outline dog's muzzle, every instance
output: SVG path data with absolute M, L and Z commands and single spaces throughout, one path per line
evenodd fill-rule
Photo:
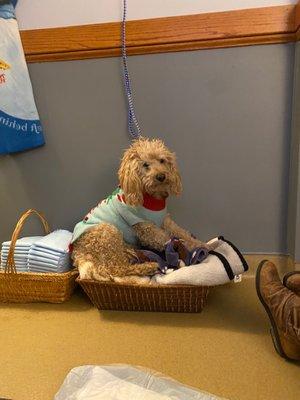
M 166 175 L 164 173 L 160 173 L 156 175 L 156 180 L 158 180 L 160 182 L 164 182 L 166 178 Z

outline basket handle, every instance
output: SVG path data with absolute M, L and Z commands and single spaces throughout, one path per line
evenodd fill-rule
M 7 258 L 7 262 L 5 266 L 5 273 L 9 273 L 13 274 L 17 273 L 15 265 L 14 254 L 16 242 L 23 227 L 26 220 L 30 215 L 34 214 L 38 216 L 42 223 L 46 234 L 50 233 L 50 230 L 49 225 L 43 214 L 39 212 L 34 209 L 30 209 L 28 210 L 22 214 L 18 221 L 14 230 L 11 238 L 11 242 Z

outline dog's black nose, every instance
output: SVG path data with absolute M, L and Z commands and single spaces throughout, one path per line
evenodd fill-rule
M 164 173 L 160 173 L 156 175 L 156 179 L 161 182 L 163 182 L 164 181 L 166 177 Z

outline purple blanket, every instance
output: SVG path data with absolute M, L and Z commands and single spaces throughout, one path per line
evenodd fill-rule
M 152 249 L 147 248 L 143 248 L 136 251 L 137 256 L 133 263 L 140 263 L 152 261 L 158 263 L 161 272 L 166 273 L 167 268 L 177 269 L 182 266 L 186 266 L 198 264 L 202 262 L 208 255 L 208 249 L 199 247 L 190 251 L 186 248 L 181 240 L 177 238 L 171 238 L 167 243 L 165 247 L 164 251 L 160 252 Z

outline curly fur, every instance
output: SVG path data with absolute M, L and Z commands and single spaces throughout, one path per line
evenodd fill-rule
M 180 194 L 182 190 L 181 178 L 177 167 L 175 154 L 168 149 L 161 140 L 141 138 L 133 142 L 130 148 L 126 150 L 123 156 L 118 173 L 120 184 L 125 196 L 126 203 L 132 206 L 137 206 L 143 204 L 143 196 L 145 192 L 159 199 Z M 153 274 L 157 269 L 158 265 L 154 263 L 131 264 L 134 254 L 134 249 L 130 248 L 124 241 L 121 232 L 111 224 L 103 223 L 86 231 L 79 239 L 75 241 L 72 256 L 75 265 L 79 270 L 82 279 L 92 279 L 106 281 L 110 280 L 120 282 L 141 282 L 141 276 Z M 137 224 L 133 227 L 141 244 L 159 250 L 163 250 L 165 244 L 173 235 L 183 239 L 189 248 L 194 248 L 198 246 L 205 246 L 205 244 L 193 238 L 188 232 L 181 228 L 167 216 L 161 229 L 150 221 Z M 166 177 L 162 183 L 157 179 L 158 174 L 162 174 Z
M 181 180 L 176 163 L 176 157 L 164 144 L 161 140 L 157 139 L 148 140 L 143 138 L 134 141 L 131 147 L 125 152 L 121 162 L 118 174 L 121 187 L 125 193 L 126 201 L 129 205 L 136 206 L 142 204 L 144 191 L 159 198 L 166 197 L 171 194 L 175 195 L 179 195 L 182 190 Z M 155 177 L 159 173 L 164 173 L 167 179 L 162 183 L 156 182 Z M 151 168 L 147 169 L 143 167 L 143 163 L 148 163 Z M 160 163 L 162 159 L 164 162 Z
M 158 227 L 151 222 L 143 222 L 137 224 L 133 227 L 141 245 L 160 251 L 163 251 L 166 243 L 172 237 L 165 230 Z
M 72 253 L 74 264 L 79 270 L 81 279 L 93 279 L 101 281 L 114 281 L 116 277 L 122 278 L 123 277 L 139 275 L 140 276 L 149 275 L 157 270 L 157 263 L 130 264 L 133 257 L 133 250 L 126 245 L 123 239 L 122 234 L 117 228 L 110 224 L 103 223 L 94 228 L 92 228 L 82 235 L 74 244 L 74 249 Z

